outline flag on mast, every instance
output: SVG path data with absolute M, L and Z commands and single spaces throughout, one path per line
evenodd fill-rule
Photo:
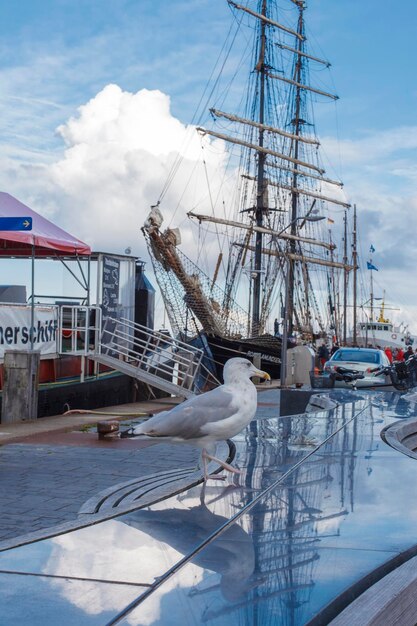
M 370 248 L 370 252 L 371 254 L 375 252 L 375 249 L 373 245 L 371 244 Z
M 372 262 L 367 261 L 367 269 L 372 270 L 374 270 L 379 271 L 377 267 L 371 263 Z

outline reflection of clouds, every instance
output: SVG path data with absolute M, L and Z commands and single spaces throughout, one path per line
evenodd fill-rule
M 407 458 L 398 453 L 398 458 L 392 458 L 396 454 L 390 452 L 390 458 L 386 459 L 382 453 L 376 453 L 374 457 L 358 460 L 358 468 L 360 479 L 356 480 L 354 496 L 354 515 L 350 515 L 343 526 L 341 548 L 353 546 L 362 550 L 391 549 L 407 548 L 414 539 L 417 522 L 417 509 L 413 506 L 405 507 L 405 503 L 410 502 L 414 492 L 414 487 L 409 480 L 399 480 L 399 476 L 408 476 L 413 472 L 415 461 Z M 369 474 L 365 471 L 368 466 L 374 470 Z
M 149 545 L 148 536 L 135 532 L 113 520 L 108 522 L 54 538 L 50 541 L 54 547 L 45 568 L 44 572 L 65 574 L 71 576 L 79 576 L 81 571 L 87 576 L 109 580 L 120 580 L 132 582 L 143 582 L 150 583 L 155 575 L 155 567 L 148 558 L 154 552 L 154 545 Z
M 51 574 L 140 583 L 150 583 L 181 557 L 179 553 L 169 550 L 159 550 L 155 543 L 149 541 L 149 536 L 116 521 L 108 522 L 51 539 L 52 551 L 42 571 Z M 132 587 L 119 586 L 117 593 L 109 593 L 110 585 L 85 581 L 79 582 L 75 581 L 55 580 L 52 584 L 64 598 L 88 614 L 95 615 L 107 610 L 120 610 L 136 595 L 141 593 L 139 586 L 132 594 Z
M 106 612 L 116 613 L 123 609 L 143 592 L 144 588 L 121 585 L 114 586 L 95 582 L 66 580 L 55 579 L 50 581 L 50 585 L 66 600 L 88 615 L 99 615 Z M 131 615 L 126 618 L 126 622 L 136 626 L 147 626 L 153 624 L 159 619 L 161 612 L 160 608 L 161 598 L 158 594 L 152 594 L 140 609 L 140 622 L 137 621 L 137 616 Z M 164 585 L 164 592 L 168 593 L 177 588 L 189 588 L 200 582 L 202 575 L 200 568 L 186 568 L 177 579 L 169 579 Z
M 50 582 L 51 587 L 66 600 L 88 615 L 99 615 L 106 612 L 120 611 L 140 593 L 139 588 L 134 588 L 122 585 L 117 585 L 117 591 L 109 585 L 105 584 L 99 584 L 95 582 L 53 579 Z
M 161 605 L 168 594 L 171 594 L 174 598 L 181 597 L 181 594 L 177 594 L 175 590 L 183 588 L 188 589 L 199 583 L 203 577 L 203 573 L 200 568 L 190 565 L 182 569 L 180 574 L 165 581 L 163 585 L 163 593 L 154 593 L 149 596 L 143 604 L 141 604 L 139 609 L 140 615 L 140 622 L 138 619 L 138 611 L 128 614 L 123 622 L 132 626 L 150 626 L 156 622 L 161 618 Z M 180 626 L 180 623 L 177 618 L 177 613 L 174 606 L 174 611 L 171 616 L 171 623 Z M 162 623 L 166 623 L 163 619 Z
M 221 527 L 229 519 L 211 512 L 204 503 L 186 510 L 179 509 L 151 510 L 139 510 L 122 518 L 123 522 L 148 534 L 153 538 L 169 545 L 182 554 L 187 555 L 212 533 Z M 220 589 L 225 599 L 233 601 L 240 597 L 253 586 L 252 576 L 255 568 L 255 553 L 252 538 L 239 524 L 235 523 L 208 545 L 191 560 L 193 564 L 220 574 Z
M 330 587 L 339 586 L 339 592 L 346 588 L 347 583 L 355 581 L 370 571 L 392 556 L 389 552 L 377 551 L 342 549 L 335 551 L 324 550 L 320 551 L 320 560 L 318 561 L 317 582 L 321 587 L 327 585 Z

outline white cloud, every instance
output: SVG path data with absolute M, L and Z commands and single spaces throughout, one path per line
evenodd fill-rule
M 417 227 L 417 195 L 415 184 L 417 177 L 417 160 L 415 152 L 417 145 L 417 126 L 393 128 L 381 131 L 363 133 L 357 138 L 338 141 L 331 137 L 326 137 L 322 142 L 327 158 L 332 162 L 341 160 L 344 165 L 344 176 L 345 190 L 350 202 L 356 204 L 358 209 L 359 239 L 362 247 L 361 270 L 365 269 L 367 255 L 371 242 L 376 249 L 373 259 L 380 271 L 373 273 L 377 294 L 374 288 L 374 295 L 382 296 L 385 291 L 385 301 L 394 307 L 400 307 L 400 311 L 387 311 L 388 316 L 397 322 L 404 321 L 410 324 L 410 328 L 417 332 L 417 328 L 414 321 L 417 313 L 417 300 L 411 295 L 408 277 L 412 275 L 417 264 L 417 249 L 412 244 L 412 235 Z M 367 271 L 361 273 L 364 288 L 369 290 Z
M 219 193 L 222 182 L 226 180 L 227 153 L 223 141 L 204 138 L 203 164 L 200 137 L 193 126 L 187 126 L 172 114 L 170 98 L 160 91 L 143 89 L 133 93 L 109 83 L 57 129 L 58 150 L 46 152 L 29 147 L 25 151 L 11 143 L 1 159 L 0 186 L 95 248 L 120 253 L 129 245 L 135 254 L 147 260 L 148 256 L 140 229 L 151 205 L 156 202 L 179 156 L 182 164 L 165 192 L 161 206 L 165 219 L 164 225 L 181 226 L 183 242 L 182 250 L 194 260 L 197 247 L 196 232 L 184 215 L 190 210 L 212 213 L 211 201 L 217 204 L 216 213 L 223 215 L 224 207 L 232 204 L 231 179 Z M 341 193 L 333 189 L 325 194 L 346 197 L 358 206 L 359 233 L 365 255 L 371 242 L 377 249 L 376 263 L 382 270 L 377 277 L 390 295 L 386 298 L 406 309 L 413 306 L 406 275 L 417 265 L 417 249 L 407 244 L 417 225 L 417 195 L 414 189 L 417 176 L 417 161 L 412 154 L 417 145 L 417 127 L 401 127 L 340 142 L 328 137 L 322 143 L 329 161 L 343 161 L 345 168 L 345 188 Z M 204 246 L 207 262 L 213 264 L 218 248 L 212 245 L 214 226 L 207 226 L 210 232 Z M 46 91 L 35 96 L 43 100 L 51 99 Z M 206 178 L 211 180 L 210 195 L 207 189 Z M 52 111 L 63 113 L 56 106 L 49 106 Z M 410 322 L 415 310 L 406 318 Z
M 402 154 L 407 150 L 414 150 L 417 146 L 417 127 L 400 127 L 381 131 L 364 133 L 359 139 L 337 140 L 331 137 L 322 138 L 322 143 L 325 147 L 327 153 L 333 158 L 338 158 L 341 153 L 342 159 L 345 166 L 356 165 L 364 165 L 375 166 L 375 163 L 397 154 Z
M 179 223 L 184 217 L 185 211 L 192 209 L 200 200 L 207 203 L 208 197 L 203 187 L 204 167 L 201 161 L 201 140 L 194 127 L 187 127 L 171 115 L 169 97 L 159 91 L 142 90 L 134 94 L 124 91 L 116 85 L 108 85 L 85 105 L 80 107 L 77 114 L 57 130 L 66 145 L 64 156 L 45 171 L 48 182 L 55 189 L 56 219 L 66 228 L 82 239 L 87 240 L 97 249 L 120 252 L 129 244 L 138 255 L 145 255 L 144 244 L 140 229 L 151 205 L 155 203 L 178 155 L 182 157 L 181 168 L 167 194 L 162 210 L 168 224 L 182 196 L 183 209 L 176 215 Z M 209 144 L 213 148 L 205 153 L 206 167 L 214 173 L 219 167 L 219 178 L 223 175 L 225 156 L 222 141 Z M 190 243 L 190 234 L 184 233 L 185 241 Z

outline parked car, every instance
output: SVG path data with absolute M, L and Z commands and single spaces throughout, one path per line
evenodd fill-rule
M 377 376 L 377 369 L 383 367 L 390 367 L 390 362 L 384 351 L 378 349 L 362 348 L 354 348 L 344 347 L 337 350 L 325 364 L 323 369 L 325 374 L 329 375 L 334 372 L 336 372 L 336 368 L 340 367 L 361 372 L 364 376 L 364 378 L 357 380 L 355 384 L 358 387 L 379 386 L 392 384 L 389 376 L 381 375 Z M 335 387 L 349 387 L 350 385 L 343 381 L 335 380 Z

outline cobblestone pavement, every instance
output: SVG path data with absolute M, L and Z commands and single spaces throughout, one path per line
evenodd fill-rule
M 131 439 L 119 439 L 109 442 L 98 442 L 96 431 L 92 433 L 89 425 L 99 420 L 96 416 L 87 416 L 47 418 L 20 424 L 0 425 L 0 436 L 4 443 L 0 447 L 0 542 L 9 540 L 65 522 L 75 521 L 83 504 L 101 491 L 124 482 L 162 471 L 196 467 L 200 453 L 198 449 L 185 445 L 156 444 L 152 445 Z M 129 410 L 151 412 L 155 410 L 165 410 L 178 401 L 172 398 L 121 406 L 121 414 Z M 272 391 L 260 394 L 258 417 L 275 405 L 278 413 L 277 393 Z M 136 420 L 121 421 L 121 430 Z
M 101 490 L 126 481 L 162 470 L 196 466 L 200 452 L 190 446 L 161 444 L 135 449 L 126 449 L 120 450 L 70 445 L 55 445 L 20 443 L 12 443 L 0 446 L 0 541 L 17 537 L 21 535 L 76 519 L 79 510 L 84 502 Z

